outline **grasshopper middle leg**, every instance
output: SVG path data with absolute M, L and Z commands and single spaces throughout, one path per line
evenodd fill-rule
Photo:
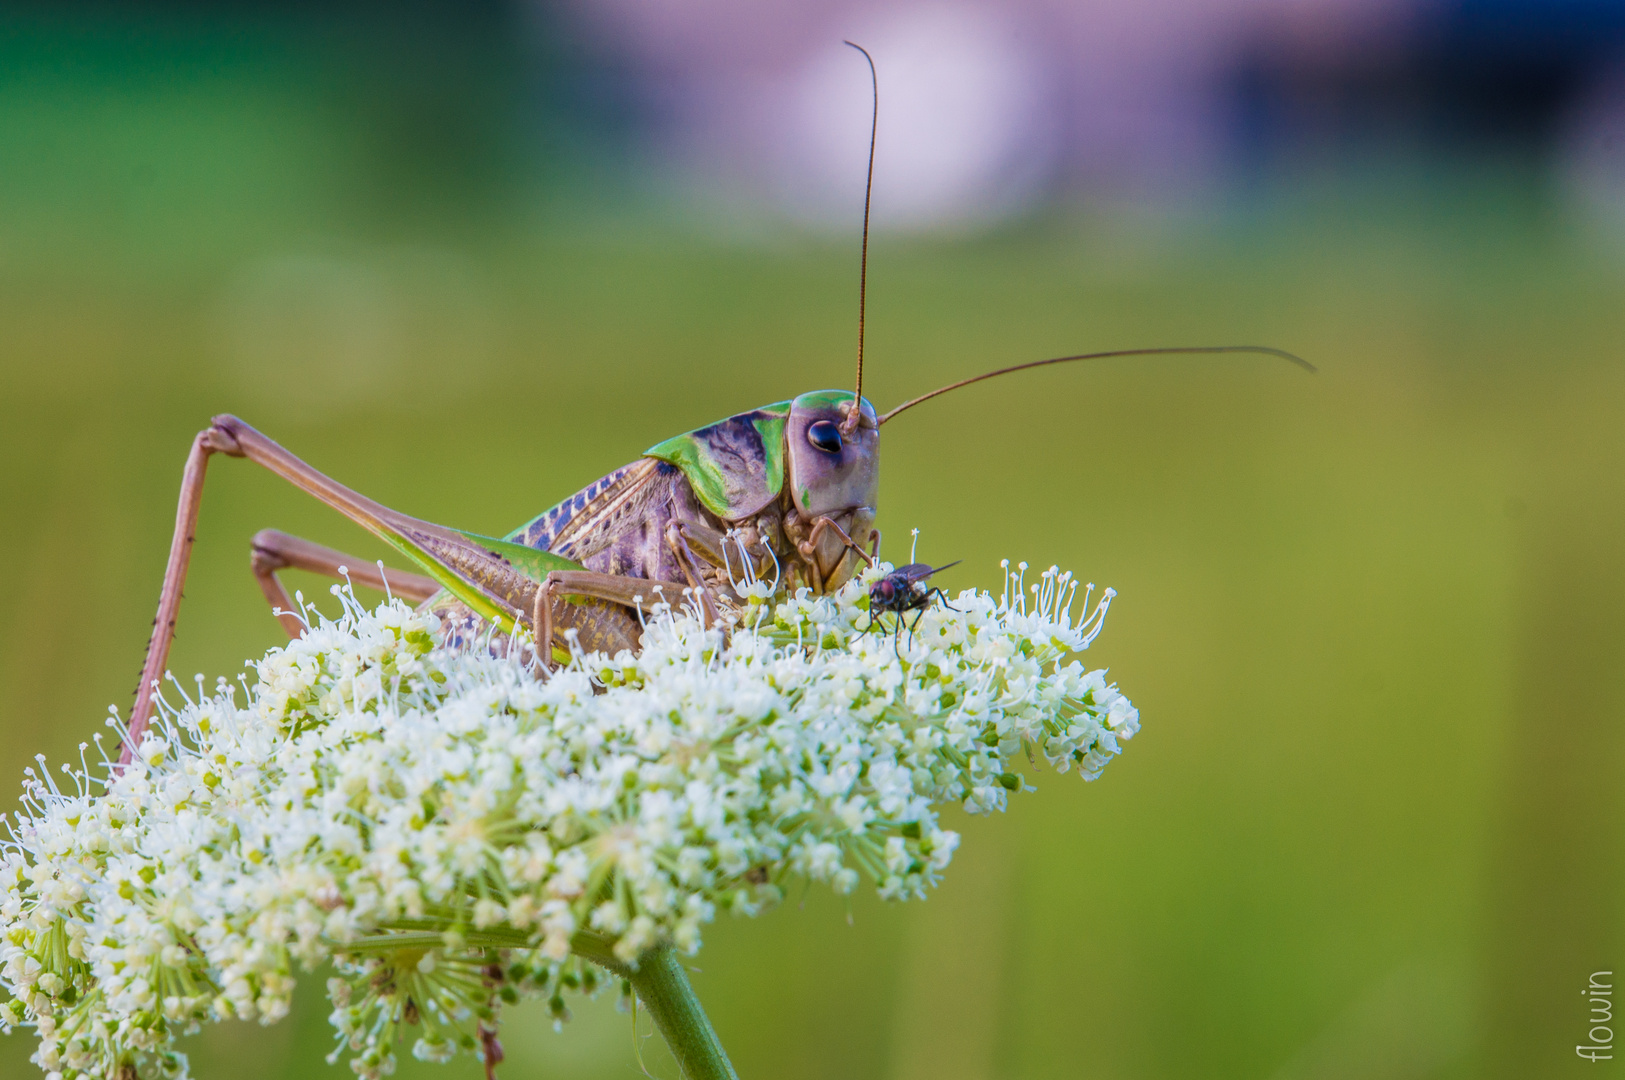
M 441 586 L 429 577 L 392 568 L 384 572 L 378 566 L 328 547 L 272 529 L 265 529 L 256 534 L 252 541 L 251 565 L 255 577 L 278 619 L 291 638 L 297 638 L 306 627 L 294 612 L 295 605 L 277 576 L 278 571 L 289 568 L 306 570 L 336 578 L 348 577 L 353 583 L 387 592 L 413 603 L 421 602 L 441 591 Z
M 663 602 L 674 602 L 688 587 L 677 583 L 586 571 L 551 571 L 536 591 L 531 612 L 531 620 L 535 637 L 537 658 L 544 667 L 552 667 L 551 645 L 554 641 L 554 606 L 561 598 L 573 596 L 604 601 L 639 610 Z

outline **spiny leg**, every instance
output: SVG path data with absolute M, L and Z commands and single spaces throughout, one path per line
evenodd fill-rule
M 764 577 L 768 568 L 776 566 L 776 558 L 767 540 L 758 535 L 757 540 L 763 557 L 751 561 L 743 541 L 738 538 L 738 530 L 731 530 L 725 533 L 694 522 L 676 521 L 668 527 L 680 530 L 681 537 L 689 547 L 689 555 L 699 561 L 703 561 L 724 571 L 732 582 L 732 558 L 727 547 L 732 543 L 740 558 L 758 577 Z
M 331 548 L 272 529 L 265 529 L 256 534 L 252 541 L 251 565 L 256 579 L 282 625 L 291 638 L 297 638 L 306 627 L 295 613 L 295 605 L 276 575 L 279 570 L 290 568 L 306 570 L 336 578 L 345 577 L 338 571 L 344 567 L 351 582 L 392 594 L 413 603 L 419 603 L 441 591 L 441 586 L 429 577 L 391 568 L 385 573 L 377 566 Z
M 121 748 L 120 765 L 128 762 L 146 727 L 157 682 L 165 671 L 170 643 L 173 639 L 185 576 L 189 563 L 208 460 L 216 452 L 240 456 L 242 452 L 230 434 L 212 427 L 199 433 L 194 439 L 184 468 L 176 520 L 152 636 L 148 645 L 128 729 Z
M 208 458 L 216 453 L 249 458 L 352 519 L 435 573 L 436 580 L 454 590 L 465 603 L 474 600 L 488 610 L 479 612 L 483 618 L 496 614 L 511 620 L 520 619 L 537 587 L 535 580 L 516 570 L 508 561 L 468 535 L 396 512 L 330 479 L 236 417 L 221 415 L 194 439 L 184 470 L 176 521 L 156 617 L 121 754 L 121 764 L 129 761 L 149 722 L 158 679 L 164 674 L 191 552 Z
M 825 531 L 833 532 L 843 545 L 842 556 L 835 561 L 830 573 L 837 573 L 848 549 L 854 552 L 870 566 L 874 565 L 874 558 L 854 541 L 841 526 L 826 514 L 815 520 L 806 539 L 797 543 L 796 547 L 810 575 L 810 583 L 816 593 L 824 593 L 827 587 L 825 576 L 817 556 L 818 544 Z

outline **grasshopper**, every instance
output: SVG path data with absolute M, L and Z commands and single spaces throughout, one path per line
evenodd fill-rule
M 426 522 L 382 505 L 326 476 L 235 416 L 221 415 L 195 437 L 184 468 L 178 510 L 156 617 L 120 758 L 127 762 L 149 720 L 173 638 L 209 459 L 217 454 L 254 461 L 345 515 L 392 546 L 422 573 L 388 570 L 271 529 L 254 536 L 251 565 L 263 591 L 291 637 L 304 630 L 276 573 L 286 567 L 310 570 L 384 590 L 427 606 L 441 617 L 452 644 L 510 641 L 484 629 L 533 634 L 535 659 L 545 667 L 574 648 L 615 652 L 640 648 L 643 609 L 658 603 L 694 603 L 706 623 L 727 625 L 740 608 L 744 580 L 773 578 L 776 593 L 832 593 L 878 557 L 880 533 L 877 527 L 880 427 L 908 409 L 963 386 L 1020 370 L 1071 361 L 1175 353 L 1262 353 L 1315 369 L 1295 355 L 1264 346 L 1142 348 L 1080 354 L 1016 364 L 948 384 L 881 413 L 862 394 L 867 249 L 878 104 L 878 84 L 869 54 L 854 44 L 869 62 L 875 99 L 863 225 L 856 389 L 816 390 L 741 413 L 655 444 L 631 463 L 607 474 L 501 538 Z

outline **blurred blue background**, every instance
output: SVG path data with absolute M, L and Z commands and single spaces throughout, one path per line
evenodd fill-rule
M 0 775 L 16 781 L 36 751 L 60 760 L 130 698 L 158 588 L 186 445 L 214 412 L 233 411 L 341 480 L 414 515 L 498 534 L 677 431 L 850 377 L 870 83 L 846 36 L 875 54 L 881 92 L 869 293 L 869 393 L 881 406 L 992 366 L 1089 349 L 1260 341 L 1312 357 L 1317 378 L 1259 359 L 1165 359 L 1026 373 L 942 399 L 887 428 L 880 522 L 893 546 L 919 526 L 922 558 L 966 561 L 947 586 L 995 585 L 1000 557 L 1065 566 L 1121 592 L 1091 658 L 1141 707 L 1146 728 L 1097 785 L 1050 775 L 997 821 L 949 816 L 967 839 L 940 894 L 902 907 L 811 893 L 760 919 L 714 926 L 693 977 L 744 1077 L 1531 1078 L 1612 1070 L 1577 1059 L 1590 972 L 1623 967 L 1625 784 L 1625 5 L 1407 0 L 1009 0 L 1000 4 L 582 0 L 566 3 L 420 2 L 0 5 L 0 572 L 12 617 L 0 647 Z M 239 462 L 212 468 L 173 668 L 227 675 L 279 638 L 247 567 L 248 537 L 271 525 L 376 558 L 385 553 L 341 519 Z M 555 1035 L 537 1010 L 510 1015 L 504 1076 L 629 1077 L 639 1073 L 632 1022 L 603 1000 Z M 280 1026 L 223 1025 L 192 1041 L 196 1074 L 249 1079 L 332 1075 L 319 979 Z M 29 1075 L 27 1036 L 0 1040 L 4 1075 Z M 402 1076 L 478 1075 L 478 1066 L 407 1063 Z M 642 1044 L 652 1073 L 676 1076 L 654 1040 Z

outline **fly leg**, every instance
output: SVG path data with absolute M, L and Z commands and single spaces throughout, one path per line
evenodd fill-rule
M 917 611 L 915 619 L 908 626 L 911 648 L 913 644 L 914 631 L 925 612 L 925 607 L 922 605 Z M 898 627 L 900 632 L 903 622 L 903 616 L 899 612 L 898 621 Z
M 416 604 L 441 591 L 441 586 L 431 578 L 401 570 L 389 569 L 386 574 L 377 566 L 335 550 L 273 529 L 265 529 L 256 534 L 252 541 L 251 567 L 261 589 L 290 638 L 298 638 L 306 627 L 294 613 L 294 603 L 277 577 L 277 571 L 288 568 L 306 570 L 336 578 L 345 577 L 339 571 L 342 566 L 352 582 L 397 596 Z
M 901 661 L 900 644 L 900 639 L 906 624 L 912 649 L 914 631 L 925 612 L 925 598 L 916 601 L 912 601 L 900 608 L 894 609 L 896 620 L 894 628 L 894 652 Z M 912 623 L 906 623 L 905 614 L 910 610 L 918 612 Z M 871 613 L 871 628 L 875 622 L 874 617 Z

